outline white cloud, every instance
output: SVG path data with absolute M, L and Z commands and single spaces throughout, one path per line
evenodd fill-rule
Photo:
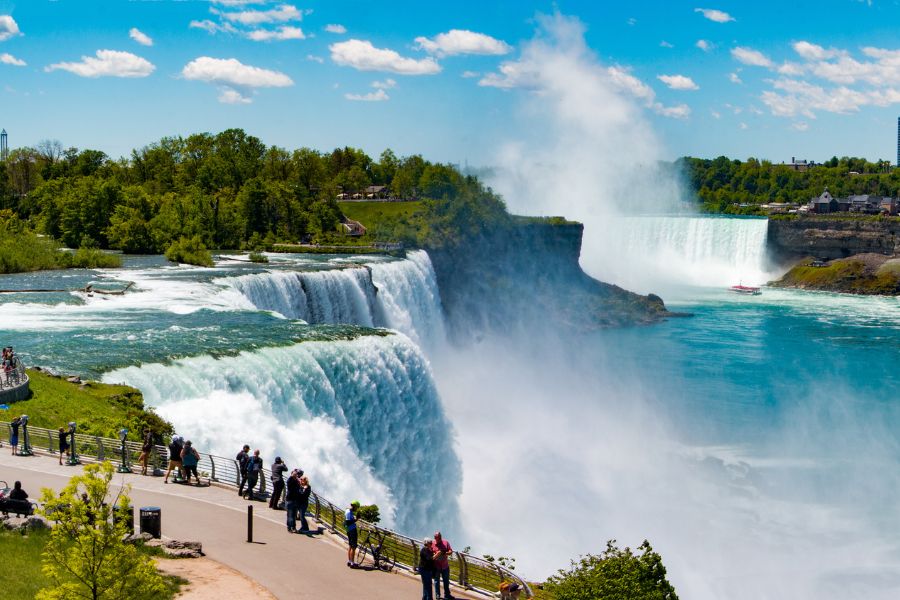
M 739 128 L 742 130 L 746 130 L 749 128 L 747 124 L 743 122 L 742 121 L 739 125 Z
M 252 98 L 246 96 L 232 88 L 226 87 L 220 88 L 220 93 L 218 97 L 219 102 L 227 104 L 248 104 L 252 103 Z
M 794 50 L 803 58 L 809 60 L 824 60 L 833 58 L 843 53 L 834 49 L 826 49 L 821 46 L 804 41 L 797 41 L 793 45 Z
M 705 52 L 708 52 L 715 48 L 715 45 L 707 40 L 703 39 L 699 39 L 695 44 L 695 46 Z
M 724 23 L 735 20 L 731 15 L 723 11 L 715 9 L 695 8 L 695 12 L 702 13 L 703 17 L 709 20 L 720 23 Z
M 182 71 L 182 76 L 186 79 L 216 84 L 224 86 L 244 88 L 280 87 L 292 86 L 294 82 L 284 73 L 243 64 L 236 59 L 220 59 L 203 56 L 197 58 L 185 65 Z
M 139 30 L 139 29 L 132 27 L 129 32 L 129 37 L 136 42 L 144 46 L 153 46 L 153 40 L 149 36 Z
M 634 26 L 637 22 L 637 19 L 632 17 L 627 20 L 627 24 L 630 26 Z
M 26 66 L 26 61 L 19 59 L 8 53 L 2 53 L 0 56 L 0 63 L 16 66 Z
M 246 26 L 250 26 L 274 23 L 281 23 L 294 20 L 301 20 L 303 15 L 295 6 L 283 4 L 273 9 L 267 10 L 250 10 L 235 12 L 217 11 L 215 8 L 210 10 L 225 20 L 234 23 L 238 23 Z
M 192 20 L 189 25 L 190 28 L 195 28 L 204 30 L 211 34 L 215 34 L 220 32 L 229 33 L 237 33 L 237 29 L 228 23 L 220 24 L 205 18 L 204 20 Z
M 798 121 L 800 122 L 796 122 L 792 123 L 791 127 L 796 130 L 799 131 L 804 132 L 802 131 L 807 131 L 809 127 L 808 123 L 804 121 Z
M 743 82 L 739 76 L 737 72 L 733 72 L 729 74 L 729 81 L 736 84 L 742 84 Z
M 337 34 L 345 34 L 347 31 L 346 27 L 340 24 L 327 24 L 324 29 L 327 32 Z
M 475 71 L 465 70 L 461 75 L 462 78 L 475 78 L 480 76 L 480 73 Z
M 744 64 L 752 66 L 757 66 L 769 68 L 773 66 L 772 61 L 762 53 L 751 48 L 745 47 L 736 47 L 731 50 L 731 54 L 733 58 Z
M 667 48 L 674 48 L 674 45 L 669 42 L 665 40 L 662 40 L 659 45 L 660 47 Z
M 721 119 L 721 114 L 718 112 L 713 110 L 712 112 L 711 110 L 711 116 L 715 119 Z
M 407 75 L 427 75 L 439 73 L 442 69 L 435 60 L 430 57 L 419 60 L 405 57 L 390 49 L 375 48 L 369 41 L 353 39 L 329 45 L 332 61 L 340 65 L 349 66 L 362 71 L 384 71 Z
M 465 54 L 484 55 L 503 55 L 510 52 L 511 48 L 507 43 L 482 33 L 473 32 L 468 30 L 453 29 L 445 33 L 439 34 L 432 39 L 422 36 L 415 38 L 418 48 L 440 57 Z
M 676 75 L 659 75 L 656 77 L 671 89 L 687 91 L 690 90 L 698 90 L 699 86 L 689 77 L 678 74 Z
M 81 62 L 62 62 L 49 65 L 44 69 L 47 73 L 56 70 L 65 70 L 80 76 L 92 78 L 107 76 L 130 78 L 145 77 L 150 75 L 155 70 L 155 66 L 145 59 L 129 52 L 109 50 L 97 50 L 95 57 L 83 56 Z
M 352 94 L 348 93 L 343 96 L 348 100 L 355 101 L 376 102 L 389 100 L 389 96 L 384 89 L 378 89 L 377 91 L 368 93 L 363 95 L 357 94 Z
M 324 64 L 324 58 L 314 55 L 310 54 L 306 54 L 306 59 L 307 61 L 316 62 L 320 64 Z
M 651 108 L 659 115 L 671 118 L 680 119 L 686 119 L 691 115 L 691 110 L 688 105 L 684 104 L 666 107 L 656 102 Z
M 281 26 L 274 30 L 266 30 L 260 29 L 251 31 L 246 33 L 246 37 L 254 41 L 274 41 L 297 40 L 305 39 L 305 36 L 301 28 L 292 26 Z
M 397 83 L 394 79 L 388 78 L 382 81 L 376 81 L 372 82 L 371 86 L 375 88 L 384 89 L 390 89 L 395 87 Z
M 23 34 L 21 33 L 17 24 L 11 15 L 0 15 L 0 41 L 4 41 Z

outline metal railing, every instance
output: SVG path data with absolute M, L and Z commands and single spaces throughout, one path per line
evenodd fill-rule
M 0 367 L 0 392 L 12 389 L 28 383 L 29 379 L 24 365 L 17 356 L 14 356 L 12 370 L 6 371 Z
M 501 583 L 506 581 L 519 583 L 528 598 L 533 598 L 533 593 L 528 582 L 507 568 L 463 552 L 454 552 L 449 561 L 451 580 L 469 590 L 489 596 L 495 595 Z M 364 541 L 368 532 L 385 535 L 384 546 L 395 553 L 398 567 L 414 573 L 418 564 L 421 541 L 391 530 L 360 520 L 358 524 L 360 541 Z M 240 483 L 240 469 L 237 460 L 209 454 L 200 453 L 198 469 L 202 476 L 217 484 L 237 488 Z M 81 457 L 121 462 L 121 440 L 75 433 L 75 451 Z M 332 533 L 346 539 L 347 535 L 344 523 L 344 508 L 314 492 L 310 496 L 308 511 L 318 522 Z M 33 449 L 54 454 L 58 452 L 58 431 L 28 426 L 30 442 Z M 152 450 L 148 466 L 154 474 L 160 474 L 167 468 L 168 450 L 166 446 L 156 445 Z M 142 443 L 126 440 L 126 464 L 134 470 L 142 450 Z M 257 484 L 257 494 L 267 495 L 266 486 L 272 472 L 264 467 Z M 0 422 L 0 439 L 8 441 L 11 433 L 10 422 Z M 20 429 L 20 444 L 23 437 Z

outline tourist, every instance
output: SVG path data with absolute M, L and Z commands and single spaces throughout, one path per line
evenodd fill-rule
M 18 441 L 19 427 L 21 423 L 21 417 L 16 417 L 11 421 L 10 426 L 10 444 L 12 448 L 12 455 L 17 455 L 18 449 Z
M 20 481 L 15 481 L 13 490 L 10 491 L 8 498 L 11 500 L 27 500 L 28 494 L 22 489 L 22 485 Z
M 296 469 L 291 472 L 287 481 L 285 499 L 285 508 L 287 513 L 286 518 L 287 529 L 290 534 L 296 532 L 296 516 L 299 504 L 300 494 L 300 477 Z
M 285 486 L 284 474 L 288 469 L 280 457 L 276 457 L 271 469 L 271 480 L 273 485 L 273 489 L 269 504 L 270 509 L 278 509 L 280 498 Z
M 522 588 L 519 583 L 503 581 L 499 586 L 500 594 L 500 600 L 519 600 L 522 590 Z
M 176 469 L 176 479 L 183 479 L 182 462 L 181 456 L 183 449 L 183 445 L 181 436 L 173 436 L 172 440 L 168 447 L 169 453 L 169 458 L 168 469 L 164 478 L 164 483 L 168 483 L 169 476 L 174 469 Z
M 238 464 L 238 467 L 240 475 L 240 481 L 238 495 L 242 497 L 244 487 L 247 482 L 248 473 L 247 472 L 247 467 L 249 463 L 249 455 L 250 445 L 245 444 L 240 452 L 237 454 L 235 459 Z
M 422 600 L 433 600 L 432 585 L 434 570 L 434 554 L 433 541 L 430 537 L 423 540 L 423 546 L 419 554 L 419 562 L 418 569 L 422 582 L 423 589 L 422 596 Z
M 263 468 L 263 460 L 260 456 L 260 452 L 257 448 L 249 459 L 247 465 L 247 489 L 245 499 L 251 500 L 255 499 L 255 493 L 254 489 L 261 473 Z
M 434 533 L 435 564 L 434 575 L 435 600 L 441 599 L 440 590 L 441 579 L 443 579 L 444 594 L 443 599 L 446 600 L 454 599 L 450 592 L 450 577 L 449 558 L 453 551 L 451 545 L 447 541 L 443 539 L 440 530 Z
M 142 451 L 139 460 L 142 467 L 141 474 L 146 476 L 147 474 L 148 464 L 154 444 L 153 443 L 153 435 L 150 429 L 145 427 L 143 431 Z
M 360 566 L 355 561 L 356 550 L 358 543 L 358 535 L 356 511 L 359 509 L 360 505 L 359 501 L 353 501 L 345 514 L 344 524 L 348 538 L 348 557 L 347 566 L 353 568 Z
M 68 450 L 69 449 L 68 438 L 68 433 L 67 429 L 63 427 L 59 427 L 58 430 L 59 458 L 59 465 L 63 465 L 63 458 Z
M 309 526 L 305 516 L 308 508 L 311 491 L 308 478 L 303 475 L 300 479 L 300 493 L 298 510 L 301 523 L 300 533 L 305 533 L 309 532 Z M 298 473 L 302 475 L 302 470 Z
M 193 446 L 191 440 L 186 441 L 183 449 L 181 453 L 182 463 L 185 471 L 186 483 L 190 485 L 191 475 L 193 473 L 197 485 L 200 486 L 200 479 L 197 470 L 197 466 L 200 458 L 199 454 Z

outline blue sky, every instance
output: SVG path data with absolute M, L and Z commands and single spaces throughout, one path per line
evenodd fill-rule
M 748 2 L 494 2 L 349 1 L 307 2 L 63 0 L 0 0 L 0 125 L 8 130 L 12 148 L 57 138 L 67 146 L 97 148 L 116 158 L 164 136 L 241 127 L 267 143 L 290 148 L 309 146 L 323 150 L 350 144 L 375 155 L 388 146 L 401 155 L 418 152 L 433 160 L 491 165 L 497 142 L 535 123 L 542 115 L 522 112 L 530 96 L 542 93 L 522 55 L 536 37 L 546 37 L 536 16 L 557 11 L 581 22 L 591 65 L 597 77 L 631 102 L 656 133 L 663 156 L 755 156 L 781 162 L 794 156 L 818 160 L 844 155 L 896 159 L 896 120 L 900 110 L 900 7 L 895 2 L 839 0 L 812 3 Z

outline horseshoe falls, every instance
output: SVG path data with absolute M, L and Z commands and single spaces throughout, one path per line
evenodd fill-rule
M 760 218 L 730 218 L 703 216 L 612 216 L 595 222 L 595 229 L 585 234 L 582 263 L 593 276 L 642 293 L 656 292 L 677 286 L 710 287 L 725 287 L 743 282 L 748 285 L 761 285 L 776 277 L 775 269 L 769 262 L 766 251 L 767 220 Z

